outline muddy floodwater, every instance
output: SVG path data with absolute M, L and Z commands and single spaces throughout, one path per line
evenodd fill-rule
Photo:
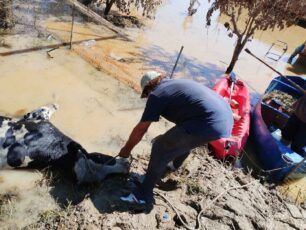
M 48 59 L 45 52 L 37 52 L 1 58 L 0 63 L 1 74 L 0 79 L 0 108 L 1 114 L 9 116 L 19 116 L 44 104 L 55 103 L 59 104 L 59 110 L 53 115 L 51 122 L 67 135 L 82 144 L 84 148 L 90 152 L 100 152 L 111 155 L 117 154 L 135 124 L 139 121 L 144 103 L 131 88 L 96 69 L 73 52 L 65 49 L 59 49 L 52 53 L 53 59 Z M 14 218 L 5 220 L 7 227 L 16 222 L 22 226 L 31 223 L 32 219 L 39 213 L 56 207 L 54 200 L 48 196 L 46 190 L 41 191 L 36 185 L 42 176 L 36 172 L 7 170 L 1 170 L 0 175 L 0 194 L 13 193 L 23 191 L 17 206 L 11 207 L 14 212 Z M 151 139 L 165 130 L 164 122 L 153 126 L 146 135 L 144 139 L 135 150 L 134 154 L 148 154 L 150 145 L 148 144 Z M 25 37 L 18 39 L 18 46 L 24 41 L 24 45 L 32 42 Z M 32 210 L 32 216 L 23 216 L 28 210 Z
M 230 38 L 224 26 L 225 18 L 214 16 L 214 22 L 209 28 L 205 28 L 205 15 L 209 5 L 202 1 L 197 13 L 193 17 L 187 16 L 188 1 L 173 1 L 166 1 L 157 11 L 155 19 L 151 21 L 143 19 L 148 25 L 142 29 L 128 28 L 127 32 L 135 42 L 125 42 L 121 40 L 106 39 L 74 45 L 72 52 L 66 47 L 54 50 L 49 58 L 45 50 L 4 57 L 0 57 L 0 115 L 17 116 L 48 103 L 58 103 L 59 109 L 51 119 L 52 123 L 70 137 L 80 143 L 89 152 L 102 152 L 106 154 L 115 155 L 126 140 L 131 130 L 139 120 L 145 103 L 136 92 L 139 88 L 138 82 L 141 75 L 149 69 L 157 69 L 169 73 L 173 66 L 180 47 L 184 46 L 183 54 L 180 60 L 174 78 L 190 78 L 210 86 L 223 74 L 230 60 L 235 44 L 235 38 Z M 247 46 L 251 51 L 284 74 L 305 76 L 306 70 L 302 67 L 296 68 L 286 63 L 290 53 L 306 39 L 306 30 L 301 27 L 295 26 L 280 31 L 259 32 Z M 11 50 L 47 45 L 70 40 L 70 7 L 61 8 L 47 7 L 39 4 L 36 10 L 41 13 L 36 24 L 41 26 L 45 34 L 39 34 L 29 25 L 16 25 L 19 27 L 24 26 L 24 32 L 0 37 L 11 46 Z M 238 76 L 246 82 L 250 88 L 254 101 L 262 94 L 271 80 L 276 74 L 247 54 L 242 53 L 234 70 Z M 25 188 L 25 194 L 33 194 L 32 187 L 41 176 L 35 172 L 13 171 L 0 171 L 0 194 L 4 191 Z M 73 41 L 111 36 L 115 35 L 95 24 L 76 20 Z M 157 124 L 152 125 L 142 142 L 134 150 L 134 154 L 149 154 L 150 144 L 152 138 L 168 129 L 171 125 L 163 120 Z M 271 45 L 278 40 L 286 43 L 288 50 L 279 61 L 274 61 L 265 55 Z M 21 214 L 30 203 L 39 203 L 35 196 L 30 195 L 18 209 Z M 283 47 L 273 45 L 273 53 L 281 54 Z M 33 12 L 29 10 L 29 16 L 24 20 L 33 25 Z M 0 52 L 8 51 L 8 47 L 0 47 Z M 36 213 L 47 208 L 38 206 Z M 61 16 L 54 9 L 63 9 Z M 52 207 L 56 205 L 50 200 L 48 204 Z M 18 9 L 23 9 L 21 3 Z M 35 191 L 37 195 L 42 191 Z M 46 1 L 52 3 L 57 1 Z
M 229 33 L 223 25 L 227 18 L 214 16 L 215 22 L 208 28 L 205 27 L 205 16 L 209 5 L 206 1 L 202 1 L 197 13 L 191 17 L 186 15 L 186 11 L 189 1 L 168 1 L 157 13 L 155 20 L 143 35 L 149 44 L 145 48 L 146 56 L 152 57 L 151 64 L 154 66 L 159 66 L 168 71 L 172 68 L 176 56 L 181 46 L 184 45 L 183 57 L 180 62 L 178 70 L 177 76 L 193 78 L 207 82 L 210 86 L 224 71 L 231 58 L 235 43 L 235 35 L 231 39 L 228 35 Z M 272 31 L 258 32 L 253 40 L 246 45 L 254 54 L 268 62 L 271 65 L 283 73 L 295 75 L 294 71 L 305 76 L 306 70 L 292 69 L 286 62 L 290 53 L 306 39 L 306 30 L 301 27 L 294 26 L 280 31 L 276 30 Z M 276 74 L 243 51 L 234 70 L 234 71 L 240 78 L 247 82 L 252 91 L 260 93 L 266 88 L 270 81 Z M 272 43 L 279 41 L 286 42 L 288 49 L 287 53 L 277 62 L 265 56 Z M 283 46 L 276 45 L 272 48 L 271 52 L 278 54 L 282 53 Z M 267 56 L 275 58 L 272 54 Z

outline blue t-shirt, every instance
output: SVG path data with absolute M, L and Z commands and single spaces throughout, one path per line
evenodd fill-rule
M 162 80 L 160 84 L 150 93 L 144 112 L 141 119 L 142 122 L 149 121 L 153 122 L 158 121 L 161 116 L 183 128 L 189 133 L 194 135 L 198 135 L 215 138 L 228 137 L 230 136 L 233 125 L 233 118 L 231 109 L 228 103 L 219 95 L 209 88 L 191 80 L 177 79 L 179 80 Z

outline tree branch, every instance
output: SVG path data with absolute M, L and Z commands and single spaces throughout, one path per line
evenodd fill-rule
M 254 17 L 252 17 L 250 22 L 248 26 L 248 28 L 246 33 L 248 36 L 252 28 L 254 21 Z M 255 25 L 255 27 L 256 27 L 256 26 Z M 252 35 L 252 34 L 251 33 L 251 35 Z
M 235 16 L 233 12 L 231 15 L 231 22 L 233 26 L 233 32 L 239 37 L 243 36 L 241 35 L 236 23 L 235 18 Z
M 245 34 L 248 28 L 249 24 L 251 20 L 251 16 L 250 15 L 247 21 L 246 26 L 242 34 L 243 36 Z

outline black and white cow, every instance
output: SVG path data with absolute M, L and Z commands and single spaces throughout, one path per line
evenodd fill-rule
M 86 150 L 79 144 L 64 134 L 52 124 L 49 120 L 53 113 L 58 109 L 57 105 L 51 104 L 42 107 L 24 115 L 22 118 L 12 118 L 0 116 L 0 168 L 13 167 L 21 167 L 26 161 L 33 165 L 39 165 L 40 167 L 49 166 L 55 166 L 67 171 L 74 172 L 78 184 L 97 182 L 103 180 L 108 174 L 117 173 L 128 173 L 128 166 L 127 162 L 114 160 L 110 162 L 113 157 L 97 153 L 88 154 Z M 110 163 L 104 165 L 105 161 Z

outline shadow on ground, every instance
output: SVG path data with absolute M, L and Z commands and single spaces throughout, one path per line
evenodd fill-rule
M 144 206 L 135 205 L 120 201 L 121 196 L 129 194 L 131 190 L 126 176 L 118 175 L 110 176 L 100 184 L 84 186 L 78 186 L 74 184 L 69 179 L 62 178 L 52 185 L 55 186 L 51 189 L 50 194 L 53 198 L 59 205 L 61 208 L 65 208 L 70 205 L 77 205 L 81 203 L 84 199 L 90 199 L 93 205 L 99 213 L 128 212 L 135 214 L 140 213 L 144 211 Z
M 121 201 L 120 197 L 129 193 L 131 189 L 130 183 L 128 181 L 128 176 L 122 175 L 110 175 L 102 182 L 98 184 L 82 185 L 77 185 L 74 180 L 70 175 L 64 174 L 61 172 L 56 171 L 52 173 L 53 177 L 50 181 L 50 194 L 57 203 L 61 208 L 65 208 L 71 205 L 77 205 L 81 203 L 85 199 L 90 199 L 95 207 L 99 213 L 125 212 L 131 212 L 136 213 L 142 211 L 139 206 L 134 206 Z
M 196 81 L 204 84 L 211 88 L 224 72 L 225 71 L 215 64 L 207 63 L 204 65 L 201 61 L 196 58 L 187 56 L 182 53 L 175 71 L 174 78 L 183 78 L 192 79 Z M 178 52 L 169 52 L 158 46 L 154 45 L 142 49 L 142 57 L 143 62 L 150 66 L 154 66 L 156 69 L 170 74 L 172 70 L 178 55 Z

